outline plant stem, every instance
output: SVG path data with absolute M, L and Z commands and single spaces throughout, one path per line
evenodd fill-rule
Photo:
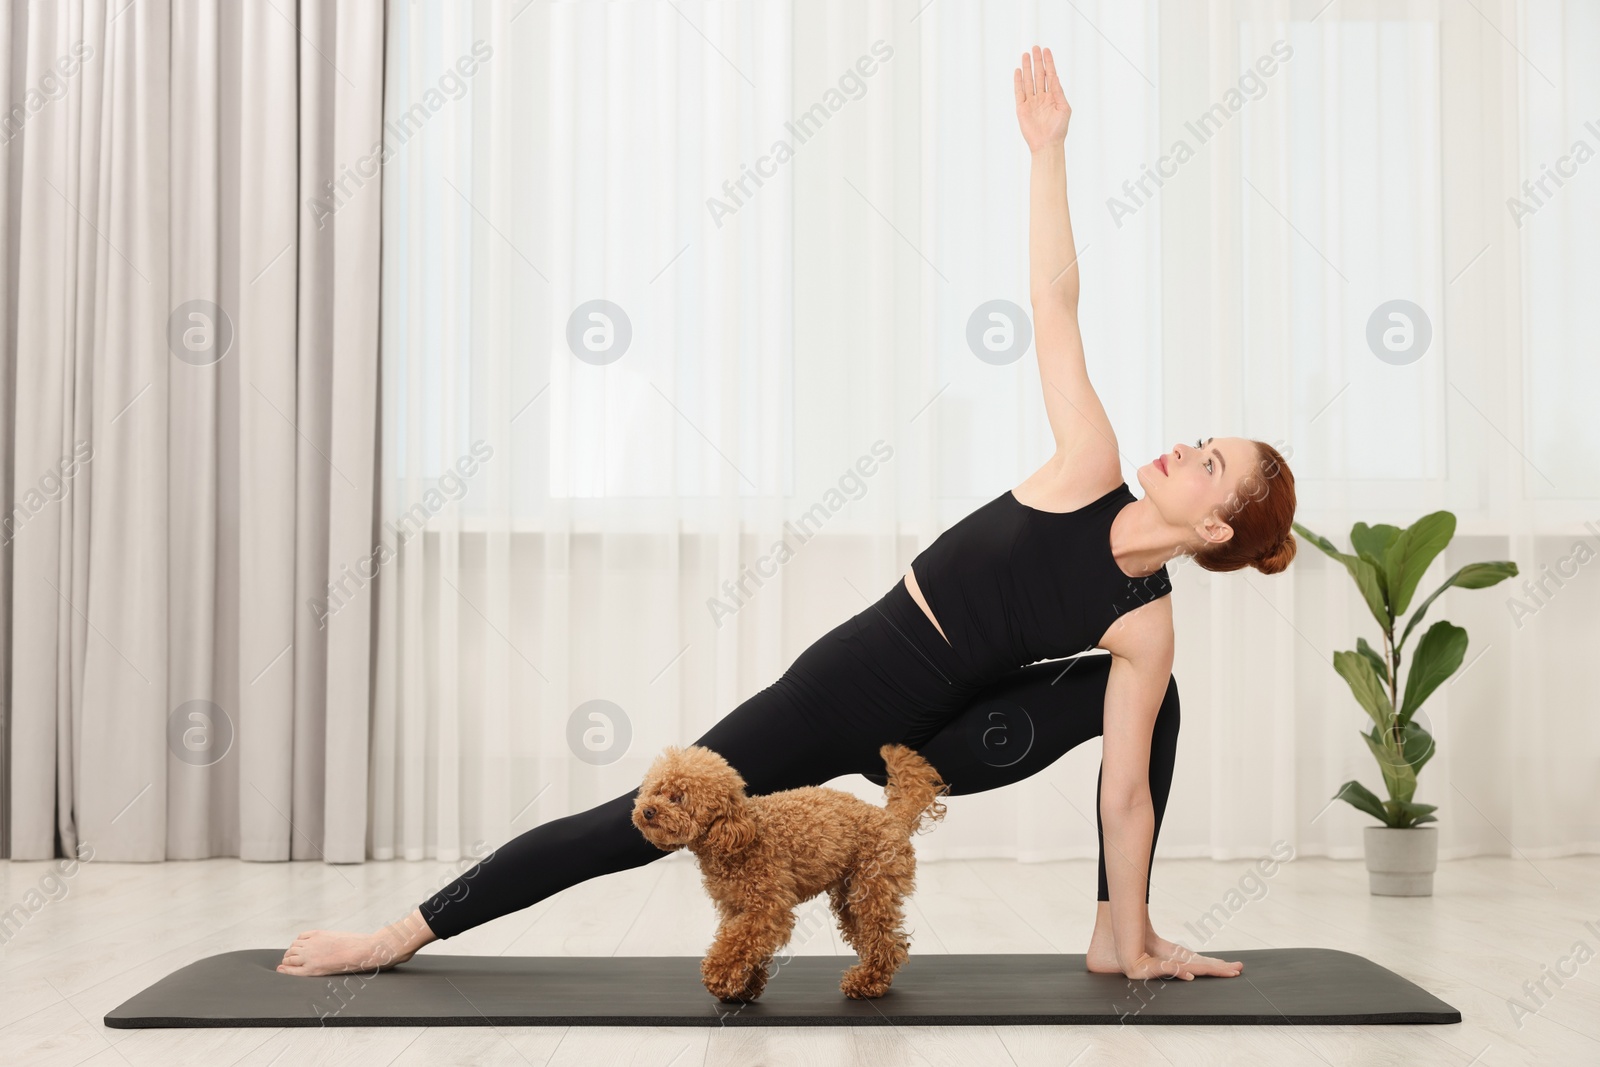
M 1399 716 L 1399 708 L 1397 699 L 1398 663 L 1398 651 L 1393 638 L 1393 623 L 1384 630 L 1385 654 L 1389 662 L 1389 685 L 1392 714 L 1389 729 L 1397 749 L 1401 749 L 1403 740 Z

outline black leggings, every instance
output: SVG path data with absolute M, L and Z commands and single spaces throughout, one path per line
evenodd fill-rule
M 717 751 L 743 776 L 750 796 L 823 783 L 856 772 L 881 786 L 886 781 L 879 746 L 892 742 L 907 744 L 926 757 L 957 795 L 985 791 L 1022 780 L 1046 768 L 1074 746 L 1102 733 L 1104 698 L 1111 657 L 1099 653 L 1017 667 L 996 681 L 968 668 L 918 607 L 902 580 L 878 601 L 812 643 L 778 680 L 738 705 L 694 743 Z M 434 935 L 444 939 L 531 904 L 587 879 L 644 865 L 671 854 L 648 842 L 630 821 L 636 788 L 583 812 L 550 820 L 507 842 L 419 906 Z M 1148 777 L 1158 835 L 1172 779 L 1180 723 L 1176 681 L 1171 679 L 1154 727 Z M 1108 900 L 1103 832 L 1097 803 L 1094 820 L 1100 839 L 1098 900 Z M 1046 796 L 1042 802 L 1066 819 L 1067 802 Z

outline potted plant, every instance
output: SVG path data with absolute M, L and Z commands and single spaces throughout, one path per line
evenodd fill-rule
M 1452 586 L 1470 589 L 1487 588 L 1519 573 L 1514 561 L 1472 562 L 1460 568 L 1414 610 L 1397 638 L 1395 632 L 1426 569 L 1455 535 L 1456 517 L 1447 510 L 1423 516 L 1403 531 L 1393 525 L 1356 523 L 1349 536 L 1355 554 L 1342 553 L 1331 542 L 1296 522 L 1294 531 L 1346 567 L 1378 624 L 1383 642 L 1381 652 L 1358 636 L 1355 650 L 1334 652 L 1333 664 L 1373 723 L 1362 736 L 1378 763 L 1390 799 L 1382 800 L 1354 779 L 1343 784 L 1334 796 L 1379 820 L 1382 825 L 1364 827 L 1364 850 L 1371 894 L 1399 896 L 1431 895 L 1437 860 L 1437 828 L 1421 824 L 1434 822 L 1436 806 L 1414 802 L 1418 774 L 1434 753 L 1434 738 L 1415 717 L 1423 702 L 1460 667 L 1469 643 L 1466 630 L 1438 619 L 1422 635 L 1411 653 L 1403 686 L 1400 679 L 1404 645 L 1435 599 Z

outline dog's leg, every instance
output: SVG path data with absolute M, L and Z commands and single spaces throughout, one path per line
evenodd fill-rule
M 849 889 L 843 892 L 830 891 L 846 939 L 857 952 L 860 962 L 846 971 L 841 982 L 841 990 L 853 999 L 877 998 L 887 991 L 897 970 L 904 964 L 909 954 L 909 938 L 904 929 L 903 894 L 900 887 L 911 885 L 915 859 L 905 850 L 898 859 L 871 873 L 856 872 L 851 879 Z
M 768 965 L 790 939 L 795 922 L 792 908 L 763 907 L 738 913 L 723 922 L 710 949 L 702 962 L 702 977 L 707 990 L 724 1001 L 753 1001 L 761 995 L 768 978 Z
M 841 935 L 853 951 L 860 951 L 854 917 L 849 905 L 849 888 L 844 884 L 837 884 L 829 888 L 830 908 L 837 922 Z

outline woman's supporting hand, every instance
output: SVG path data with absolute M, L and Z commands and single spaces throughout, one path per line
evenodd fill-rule
M 1147 940 L 1147 951 L 1159 958 L 1181 960 L 1193 974 L 1203 976 L 1234 977 L 1241 973 L 1243 968 L 1243 961 L 1229 961 L 1199 954 L 1184 946 L 1161 938 L 1152 931 Z
M 1144 952 L 1136 959 L 1123 963 L 1122 971 L 1129 979 L 1172 978 L 1191 980 L 1198 976 L 1221 977 L 1236 977 L 1243 971 L 1242 961 L 1228 961 L 1199 954 L 1181 945 L 1160 938 L 1152 932 L 1147 938 Z
M 1018 119 L 1022 134 L 1031 151 L 1037 152 L 1042 148 L 1063 143 L 1071 116 L 1071 109 L 1064 95 L 1050 51 L 1035 45 L 1031 55 L 1023 53 L 1021 66 L 1014 71 L 1014 89 Z
M 1147 920 L 1142 949 L 1134 958 L 1124 963 L 1116 949 L 1110 919 L 1109 902 L 1098 903 L 1096 922 L 1086 957 L 1087 970 L 1098 973 L 1123 973 L 1129 978 L 1167 977 L 1187 979 L 1196 976 L 1235 977 L 1243 971 L 1242 961 L 1229 961 L 1199 954 L 1180 944 L 1161 938 Z

